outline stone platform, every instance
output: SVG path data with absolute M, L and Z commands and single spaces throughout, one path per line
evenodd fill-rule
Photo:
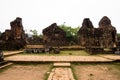
M 3 52 L 3 53 L 5 57 L 15 55 L 20 53 L 24 51 L 5 51 L 7 52 Z
M 22 62 L 112 62 L 120 58 L 120 56 L 116 57 L 116 59 L 112 59 L 112 56 L 108 58 L 106 55 L 106 57 L 104 56 L 46 56 L 32 55 L 13 55 L 15 56 L 10 56 L 5 58 L 6 61 L 16 62 L 14 61 L 19 62 L 19 61 Z
M 101 57 L 107 58 L 108 59 L 120 61 L 120 55 L 102 55 Z
M 72 64 L 68 63 L 56 62 L 58 63 L 54 63 L 53 66 L 65 67 L 70 67 L 71 65 Z

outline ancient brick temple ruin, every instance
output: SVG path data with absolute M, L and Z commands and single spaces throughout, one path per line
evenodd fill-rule
M 107 17 L 105 16 L 100 20 L 99 25 L 99 27 L 98 28 L 94 28 L 93 24 L 92 23 L 89 18 L 85 18 L 83 21 L 82 26 L 78 32 L 78 37 L 79 41 L 78 39 L 80 45 L 86 47 L 95 47 L 108 48 L 112 48 L 116 46 L 117 38 L 116 31 L 115 26 L 114 28 L 111 24 L 111 20 Z
M 45 45 L 54 46 L 59 46 L 67 44 L 66 43 L 66 32 L 60 28 L 59 29 L 59 25 L 58 27 L 56 23 L 51 24 L 49 27 L 48 27 L 44 29 L 43 30 L 43 41 Z
M 22 19 L 18 17 L 14 20 L 15 21 L 10 22 L 11 29 L 9 30 L 5 30 L 4 34 L 3 32 L 0 38 L 0 47 L 1 49 L 5 49 L 10 50 L 23 48 L 26 44 L 25 32 L 24 32 L 22 23 Z

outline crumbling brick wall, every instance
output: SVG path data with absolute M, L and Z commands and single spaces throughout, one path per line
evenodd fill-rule
M 89 18 L 85 18 L 83 21 L 82 26 L 78 32 L 78 40 L 80 45 L 86 47 L 95 46 L 93 47 L 97 46 L 95 47 L 111 48 L 116 46 L 117 38 L 116 31 L 115 26 L 114 28 L 111 24 L 111 20 L 107 17 L 105 16 L 100 20 L 99 24 L 99 28 L 94 28 L 92 24 L 92 23 Z
M 23 48 L 26 44 L 26 40 L 25 33 L 23 29 L 22 20 L 22 18 L 17 17 L 14 21 L 10 22 L 11 28 L 10 30 L 5 30 L 5 32 L 3 32 L 0 38 L 0 48 L 2 49 L 13 50 Z
M 45 45 L 54 46 L 59 46 L 67 44 L 66 43 L 66 32 L 60 28 L 59 29 L 59 25 L 58 27 L 56 23 L 54 23 L 52 24 L 46 28 L 44 29 L 43 30 L 43 41 Z

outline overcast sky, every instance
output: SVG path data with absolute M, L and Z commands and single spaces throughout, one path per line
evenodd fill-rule
M 10 29 L 10 22 L 14 20 L 16 17 L 20 17 L 23 19 L 23 23 L 24 29 L 28 31 L 32 29 L 36 29 L 40 34 L 42 31 L 42 29 L 46 28 L 46 27 L 55 22 L 59 25 L 64 23 L 65 21 L 66 23 L 66 25 L 74 27 L 81 26 L 84 18 L 90 18 L 90 19 L 95 27 L 98 27 L 98 23 L 103 16 L 108 16 L 111 20 L 113 26 L 116 27 L 118 33 L 119 32 L 120 34 L 120 4 L 119 0 L 0 0 L 0 31 L 5 31 L 5 29 Z

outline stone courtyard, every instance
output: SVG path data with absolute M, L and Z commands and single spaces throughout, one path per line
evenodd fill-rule
M 92 56 L 73 56 L 72 54 L 71 56 L 46 56 L 44 55 L 44 56 L 40 56 L 40 55 L 38 55 L 36 56 L 36 55 L 22 55 L 21 52 L 23 52 L 23 51 L 15 51 L 13 52 L 11 51 L 11 52 L 5 52 L 4 54 L 6 54 L 5 61 L 12 62 L 13 63 L 12 65 L 14 66 L 4 72 L 3 72 L 4 74 L 0 73 L 0 77 L 2 80 L 7 80 L 8 78 L 6 77 L 6 78 L 4 77 L 6 75 L 6 76 L 9 76 L 11 78 L 11 80 L 13 79 L 21 80 L 22 79 L 26 80 L 26 78 L 24 76 L 27 76 L 27 74 L 29 74 L 27 79 L 29 78 L 29 80 L 44 80 L 45 78 L 43 78 L 44 76 L 40 74 L 40 73 L 42 73 L 41 71 L 43 71 L 43 73 L 45 74 L 46 71 L 46 74 L 48 75 L 48 78 L 46 78 L 46 80 L 76 80 L 75 75 L 73 75 L 73 71 L 72 69 L 71 66 L 73 66 L 73 64 L 76 65 L 76 67 L 80 67 L 79 65 L 74 64 L 74 63 L 82 64 L 82 63 L 86 63 L 86 64 L 89 63 L 88 65 L 93 63 L 99 63 L 100 64 L 104 63 L 105 64 L 105 63 L 110 63 L 113 62 L 113 65 L 115 61 L 120 61 L 120 56 L 117 55 L 107 54 L 105 55 L 105 54 L 101 54 L 101 55 L 95 56 L 95 55 L 92 55 Z M 94 77 L 95 75 L 97 76 L 97 74 L 100 74 L 101 73 L 93 74 L 96 73 L 96 72 L 93 71 L 94 73 L 90 73 L 88 72 L 88 73 L 85 73 L 89 75 L 91 75 L 87 77 L 85 77 L 84 79 L 81 80 L 87 80 L 87 78 L 94 78 L 94 79 L 97 77 Z M 48 68 L 50 68 L 50 65 L 48 65 L 48 63 L 52 63 L 53 64 L 53 68 L 52 67 L 50 71 L 47 71 L 48 70 Z M 117 77 L 114 77 L 114 75 L 113 74 L 109 74 L 107 73 L 109 75 L 113 76 L 115 80 L 118 80 L 118 78 Z M 101 67 L 104 70 L 104 72 L 106 72 L 106 67 Z M 78 80 L 79 80 L 79 78 L 80 76 L 78 75 L 78 73 L 75 71 L 77 75 L 76 76 L 78 76 Z M 26 74 L 23 76 L 21 77 L 19 75 L 22 75 L 23 72 Z M 35 74 L 31 77 L 29 76 L 30 74 Z M 29 64 L 27 65 L 27 63 L 31 63 L 32 65 L 30 66 Z M 20 64 L 16 65 L 17 63 L 21 63 L 21 65 Z M 39 77 L 38 76 L 43 76 L 39 79 Z M 16 76 L 13 76 L 13 74 L 16 74 Z M 45 66 L 45 65 L 48 65 L 49 67 Z M 98 78 L 103 78 L 102 76 Z M 105 78 L 104 80 L 107 80 L 107 78 Z M 29 71 L 26 70 L 31 69 Z M 84 66 L 82 65 L 81 68 L 83 68 L 82 66 Z M 91 70 L 92 68 L 88 69 Z M 8 74 L 11 73 L 12 75 Z M 113 78 L 109 79 L 112 80 Z M 25 66 L 22 66 L 22 64 Z M 84 77 L 84 76 L 81 76 L 81 77 Z M 43 65 L 42 63 L 44 63 Z M 35 67 L 35 65 L 37 66 Z M 107 69 L 108 71 L 109 69 Z M 17 72 L 15 72 L 17 70 Z M 20 72 L 19 70 L 21 70 Z M 12 73 L 10 71 L 12 71 Z M 37 64 L 34 63 L 37 63 Z M 23 64 L 26 64 L 26 65 Z M 97 68 L 96 68 L 97 71 Z M 99 68 L 98 68 L 99 71 Z M 40 69 L 43 69 L 43 70 Z M 81 69 L 78 69 L 81 70 Z M 32 73 L 31 73 L 32 70 Z M 39 75 L 38 72 L 39 72 Z M 109 76 L 106 76 L 109 77 Z M 11 55 L 11 54 L 13 54 Z M 33 66 L 31 67 L 31 66 Z M 43 68 L 44 67 L 44 69 Z M 15 70 L 13 71 L 13 70 Z M 39 71 L 40 70 L 40 72 Z M 18 74 L 20 74 L 18 75 Z M 92 76 L 90 77 L 90 76 Z M 20 53 L 20 54 L 19 53 Z M 21 62 L 22 62 L 22 63 Z M 47 63 L 47 64 L 46 63 Z M 72 64 L 72 65 L 71 64 Z M 16 65 L 16 66 L 15 65 Z M 99 67 L 100 67 L 100 66 Z M 39 68 L 38 67 L 39 67 Z M 76 68 L 75 68 L 76 69 Z M 45 69 L 45 70 L 44 69 Z M 81 72 L 81 71 L 80 71 Z M 85 74 L 84 74 L 85 75 Z M 101 74 L 102 75 L 102 74 Z M 92 77 L 93 76 L 93 77 Z M 99 80 L 99 79 L 98 80 Z

